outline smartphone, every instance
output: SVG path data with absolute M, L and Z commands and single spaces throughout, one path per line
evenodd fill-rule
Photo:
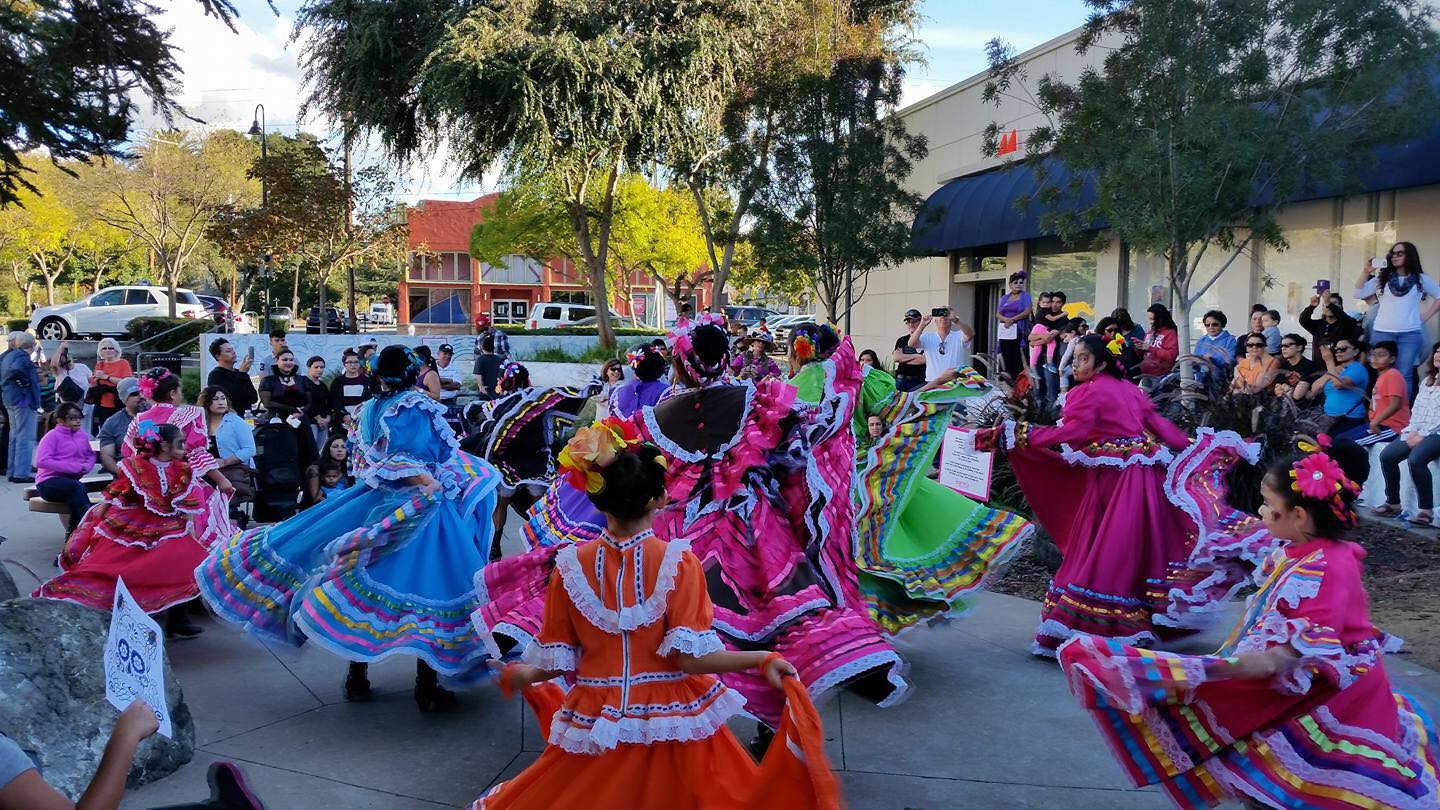
M 902 354 L 908 355 L 912 355 L 919 354 L 920 350 L 914 347 L 905 346 L 901 350 Z
M 1384 269 L 1387 265 L 1386 259 L 1382 257 L 1376 257 L 1371 259 L 1370 263 L 1371 269 L 1378 270 Z
M 931 310 L 932 317 L 943 317 L 949 315 L 950 311 L 949 307 L 936 307 Z
M 255 354 L 255 350 L 253 345 L 247 349 L 247 353 L 246 355 L 248 360 L 253 360 Z
M 1331 287 L 1331 282 L 1327 279 L 1323 279 L 1316 282 L 1315 289 L 1318 295 L 1322 295 L 1328 292 Z

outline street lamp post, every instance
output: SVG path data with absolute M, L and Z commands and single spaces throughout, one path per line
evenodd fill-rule
M 264 292 L 264 312 L 263 319 L 264 331 L 268 334 L 271 329 L 271 314 L 270 285 L 272 274 L 270 255 L 266 254 L 263 258 L 260 274 L 265 285 Z M 265 128 L 265 110 L 262 104 L 257 104 L 253 114 L 252 125 L 247 134 L 259 138 L 262 162 L 267 158 L 267 148 Z M 262 193 L 262 210 L 268 209 L 268 189 L 263 171 L 261 175 Z

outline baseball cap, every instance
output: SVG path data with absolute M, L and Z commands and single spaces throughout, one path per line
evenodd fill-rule
M 116 388 L 119 398 L 122 403 L 127 400 L 131 395 L 140 394 L 138 380 L 134 377 L 129 377 L 121 379 L 117 384 Z
M 443 353 L 447 353 L 454 354 L 454 347 L 450 344 L 446 343 L 440 345 L 437 351 Z
M 921 312 L 917 309 L 911 308 L 906 311 L 903 318 L 907 320 L 912 319 L 919 319 L 922 317 Z

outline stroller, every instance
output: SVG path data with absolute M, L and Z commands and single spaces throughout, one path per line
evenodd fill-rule
M 257 425 L 254 430 L 256 448 L 255 459 L 256 474 L 253 510 L 255 520 L 262 522 L 277 522 L 293 516 L 297 510 L 303 483 L 299 467 L 301 454 L 295 432 L 283 423 Z

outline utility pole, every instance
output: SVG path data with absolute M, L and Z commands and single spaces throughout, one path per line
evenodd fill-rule
M 352 146 L 354 130 L 346 114 L 343 147 L 343 164 L 346 207 L 345 229 L 348 243 L 353 237 L 353 221 Z M 347 260 L 347 295 L 349 324 L 358 331 L 356 295 L 355 264 L 354 258 Z

